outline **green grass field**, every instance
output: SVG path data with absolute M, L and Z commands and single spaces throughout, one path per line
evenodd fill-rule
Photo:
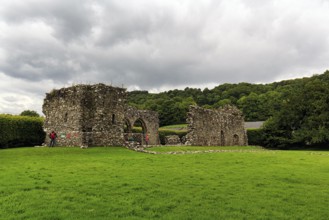
M 202 146 L 159 146 L 155 147 L 149 148 L 147 150 L 161 153 L 172 152 L 188 152 L 203 151 L 207 151 L 211 150 L 216 151 L 232 151 L 236 152 L 241 151 L 256 151 L 265 150 L 264 148 L 257 146 L 242 146 L 244 147 L 236 146 L 220 146 L 222 147 L 214 146 L 206 146 L 208 147 Z
M 182 130 L 186 131 L 187 129 L 187 124 L 177 124 L 175 125 L 171 125 L 163 126 L 158 129 L 162 130 L 160 129 L 167 130 Z
M 166 154 L 155 155 L 135 152 L 122 148 L 111 147 L 83 149 L 77 148 L 24 148 L 0 150 L 0 219 L 50 219 L 54 220 L 67 219 L 214 219 L 329 219 L 329 151 L 271 151 L 254 148 L 248 149 L 241 147 L 240 151 L 232 152 L 170 155 Z

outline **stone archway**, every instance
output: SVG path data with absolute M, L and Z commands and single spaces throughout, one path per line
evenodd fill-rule
M 145 135 L 148 134 L 149 138 L 149 144 L 152 145 L 158 145 L 159 143 L 159 137 L 158 132 L 159 124 L 158 113 L 154 112 L 155 111 L 143 110 L 138 110 L 135 108 L 128 106 L 125 111 L 125 116 L 126 124 L 127 124 L 131 125 L 131 129 L 135 124 L 137 122 L 138 122 L 142 129 L 142 131 L 139 139 L 136 135 L 135 139 L 137 139 L 142 144 L 144 144 L 145 140 Z M 129 137 L 134 136 L 133 132 L 129 133 L 124 135 Z
M 147 127 L 146 124 L 142 118 L 139 118 L 135 120 L 133 126 L 133 128 L 139 128 L 140 130 L 141 131 L 137 133 L 141 133 L 145 134 L 149 131 L 147 131 Z
M 145 137 L 147 133 L 147 128 L 146 124 L 143 120 L 142 118 L 139 118 L 135 120 L 132 125 L 132 129 L 130 133 L 131 133 L 130 136 L 132 136 L 134 141 L 138 142 L 141 145 L 145 145 Z
M 131 125 L 129 120 L 125 118 L 124 121 L 124 133 L 131 133 L 132 131 L 132 125 Z

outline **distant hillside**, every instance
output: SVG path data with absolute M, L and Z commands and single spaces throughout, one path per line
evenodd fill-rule
M 198 105 L 207 108 L 217 108 L 226 104 L 231 104 L 235 105 L 244 113 L 246 121 L 265 121 L 276 112 L 280 111 L 282 104 L 289 95 L 298 91 L 298 89 L 309 81 L 320 80 L 328 80 L 329 76 L 329 71 L 326 71 L 324 74 L 308 77 L 265 84 L 253 84 L 244 82 L 236 84 L 225 84 L 219 85 L 212 89 L 206 88 L 202 90 L 197 88 L 190 88 L 188 87 L 183 90 L 171 90 L 155 94 L 150 93 L 147 91 L 133 91 L 128 93 L 128 100 L 129 104 L 138 108 L 153 110 L 158 112 L 161 126 L 175 124 L 179 124 L 186 123 L 186 115 L 189 105 Z

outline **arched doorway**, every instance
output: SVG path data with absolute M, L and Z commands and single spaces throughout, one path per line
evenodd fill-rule
M 125 119 L 124 122 L 125 122 L 124 125 L 124 133 L 131 133 L 132 131 L 132 127 L 128 119 Z
M 146 124 L 143 119 L 139 118 L 132 122 L 127 119 L 125 119 L 124 130 L 125 141 L 131 142 L 134 144 L 144 145 L 145 143 L 145 137 L 147 133 L 147 129 L 148 131 Z
M 145 122 L 140 118 L 136 120 L 135 121 L 132 128 L 133 133 L 141 133 L 145 134 L 147 132 L 147 128 Z
M 135 142 L 136 141 L 142 145 L 146 144 L 145 143 L 145 137 L 147 133 L 147 128 L 145 122 L 140 118 L 136 120 L 135 121 L 132 127 L 132 131 Z
M 130 107 L 126 109 L 125 115 L 125 119 L 130 122 L 131 128 L 131 136 L 134 136 L 134 140 L 138 140 L 141 144 L 145 145 L 145 137 L 147 133 L 149 141 L 148 144 L 151 145 L 155 145 L 159 144 L 159 134 L 158 136 L 159 120 L 158 115 L 156 112 L 147 110 L 138 110 L 132 107 Z M 124 130 L 126 131 L 124 132 L 129 132 L 128 126 L 126 125 Z M 137 143 L 132 143 L 132 145 L 139 144 Z M 139 138 L 136 137 L 139 136 Z

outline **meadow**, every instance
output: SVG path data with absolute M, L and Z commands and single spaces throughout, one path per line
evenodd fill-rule
M 56 148 L 21 148 L 0 150 L 0 219 L 47 219 L 51 220 L 70 219 L 318 219 L 329 219 L 329 151 L 275 151 L 265 150 L 255 147 L 235 148 L 230 152 L 168 155 L 164 154 L 155 155 L 135 152 L 121 147 L 100 147 L 87 149 L 55 147 Z M 150 150 L 166 152 L 165 148 L 151 148 Z M 171 151 L 179 148 L 172 147 Z

